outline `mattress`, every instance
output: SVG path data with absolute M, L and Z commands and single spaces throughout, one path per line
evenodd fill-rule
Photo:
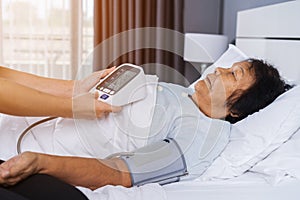
M 152 200 L 178 200 L 187 199 L 191 200 L 195 199 L 224 200 L 241 200 L 239 199 L 272 200 L 283 199 L 287 197 L 291 200 L 299 199 L 300 195 L 300 153 L 300 128 L 291 138 L 278 149 L 251 169 L 246 173 L 238 177 L 229 179 L 216 179 L 208 181 L 199 180 L 189 181 L 184 181 L 163 186 L 161 186 L 155 183 L 146 185 L 139 187 L 126 188 L 121 186 L 113 186 L 109 185 L 92 191 L 86 188 L 78 187 L 90 200 L 106 199 L 107 200 L 131 200 L 135 199 Z M 0 125 L 2 132 L 0 135 L 0 141 L 10 142 L 14 144 L 20 132 L 37 118 L 31 118 L 27 122 L 28 118 L 0 115 Z M 15 145 L 0 145 L 0 158 L 6 159 L 14 155 L 16 150 Z M 49 134 L 40 130 L 52 124 L 49 122 L 37 128 L 40 132 L 35 139 L 42 137 L 46 141 L 50 140 Z M 43 152 L 43 148 L 37 144 L 30 147 Z M 34 135 L 29 133 L 28 138 Z M 26 141 L 24 146 L 26 147 Z
M 262 170 L 252 168 L 253 172 L 248 172 L 238 177 L 226 180 L 222 179 L 207 181 L 196 180 L 192 181 L 184 181 L 163 186 L 156 184 L 150 184 L 139 187 L 126 188 L 121 186 L 106 186 L 93 191 L 86 188 L 78 188 L 83 192 L 92 200 L 104 199 L 109 200 L 116 200 L 120 199 L 127 200 L 137 199 L 150 200 L 178 200 L 187 199 L 191 200 L 195 199 L 224 200 L 238 200 L 242 199 L 245 200 L 249 199 L 262 200 L 277 200 L 286 198 L 288 196 L 290 200 L 299 199 L 300 195 L 300 174 L 299 170 L 300 162 L 298 152 L 300 152 L 299 146 L 300 136 L 300 130 L 298 130 L 293 137 L 280 148 L 277 152 L 273 152 L 273 157 L 270 161 L 266 159 L 262 162 L 266 162 L 261 167 L 269 169 L 277 174 L 277 167 L 281 170 L 286 167 L 287 176 L 279 176 L 279 180 L 275 175 L 274 179 L 267 179 L 274 173 L 266 174 L 258 173 Z M 24 117 L 18 117 L 6 116 L 2 115 L 0 122 L 0 126 L 3 131 L 8 128 L 7 123 L 11 123 L 9 127 L 10 131 L 6 130 L 6 134 L 0 134 L 1 141 L 15 142 L 16 137 L 20 131 L 15 131 L 28 126 Z M 6 146 L 6 151 L 14 154 L 16 145 Z M 277 159 L 287 164 L 278 165 Z M 274 166 L 274 162 L 277 163 L 275 167 L 276 171 L 272 170 L 272 166 Z M 7 134 L 11 137 L 1 138 L 1 137 Z M 8 158 L 14 155 L 1 155 Z M 297 171 L 290 171 L 291 166 Z M 0 145 L 0 152 L 4 152 Z M 290 155 L 292 159 L 291 161 L 287 155 Z M 37 145 L 36 149 L 42 150 Z M 45 136 L 42 133 L 37 136 Z
M 290 200 L 298 200 L 300 196 L 300 180 L 298 179 L 287 176 L 278 183 L 274 185 L 270 184 L 261 174 L 248 172 L 241 176 L 233 179 L 208 181 L 190 181 L 174 183 L 167 185 L 161 186 L 157 184 L 149 184 L 138 187 L 127 188 L 120 186 L 105 186 L 94 191 L 84 188 L 79 188 L 92 200 L 104 199 L 107 200 L 120 200 L 118 199 L 127 200 L 139 199 L 148 200 L 181 200 L 185 199 L 190 200 L 234 200 L 280 200 L 288 198 Z
M 250 199 L 261 200 L 280 200 L 284 199 L 288 197 L 289 200 L 294 200 L 299 199 L 300 195 L 300 181 L 291 177 L 287 177 L 279 183 L 275 185 L 272 185 L 266 181 L 263 177 L 258 174 L 254 173 L 247 173 L 237 178 L 226 180 L 202 181 L 197 181 L 181 182 L 163 186 L 165 192 L 168 199 L 173 200 L 180 200 L 184 199 L 193 200 L 205 199 L 214 200 L 246 200 Z

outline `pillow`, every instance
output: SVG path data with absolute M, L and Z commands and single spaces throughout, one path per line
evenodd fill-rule
M 275 185 L 281 181 L 287 176 L 296 178 L 300 180 L 300 128 L 286 143 L 285 143 L 279 148 L 275 151 L 270 154 L 267 158 L 260 162 L 251 169 L 251 172 L 259 173 L 259 174 L 264 176 L 265 178 L 270 184 Z
M 290 138 L 300 127 L 300 85 L 293 88 L 281 95 L 271 104 L 265 108 L 232 125 L 231 130 L 230 140 L 227 146 L 219 157 L 214 162 L 203 175 L 203 178 L 207 179 L 218 178 L 230 178 L 241 175 L 276 149 Z
M 216 62 L 205 69 L 200 78 L 191 84 L 189 87 L 190 88 L 194 89 L 194 85 L 200 80 L 205 78 L 207 74 L 212 73 L 213 73 L 216 67 L 230 68 L 234 63 L 248 59 L 249 57 L 247 56 L 240 50 L 235 46 L 231 44 L 230 43 L 228 48 Z

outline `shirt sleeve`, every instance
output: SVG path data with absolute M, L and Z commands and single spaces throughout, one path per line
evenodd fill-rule
M 189 176 L 182 178 L 187 179 L 196 178 L 200 176 L 212 163 L 221 153 L 226 146 L 229 140 L 230 127 L 229 123 L 225 121 L 212 119 L 204 117 L 204 118 L 193 116 L 183 116 L 182 118 L 177 120 L 176 125 L 172 131 L 171 135 L 172 135 L 179 145 L 184 155 L 187 165 Z

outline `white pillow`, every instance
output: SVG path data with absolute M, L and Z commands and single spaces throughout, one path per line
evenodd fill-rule
M 232 125 L 231 132 L 230 141 L 220 156 L 214 162 L 203 175 L 203 178 L 207 179 L 218 178 L 230 178 L 241 175 L 248 170 L 258 162 L 260 161 L 290 138 L 300 127 L 300 85 L 299 85 L 281 95 L 271 104 L 265 108 L 249 116 L 243 120 Z
M 216 62 L 208 67 L 203 73 L 199 79 L 192 83 L 189 87 L 190 88 L 194 89 L 194 85 L 200 80 L 205 78 L 207 74 L 212 73 L 213 73 L 216 67 L 230 68 L 235 62 L 239 62 L 248 59 L 249 57 L 245 55 L 242 51 L 235 46 L 231 44 L 230 43 L 228 48 Z
M 281 181 L 287 176 L 294 177 L 300 180 L 300 128 L 290 139 L 279 148 L 275 151 L 270 154 L 267 158 L 260 162 L 251 169 L 251 171 L 264 175 L 265 178 L 270 184 L 275 185 Z

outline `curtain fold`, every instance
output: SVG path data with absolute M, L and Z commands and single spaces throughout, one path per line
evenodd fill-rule
M 142 66 L 147 73 L 159 75 L 161 81 L 173 82 L 185 85 L 188 83 L 184 78 L 183 43 L 184 43 L 183 30 L 183 0 L 94 0 L 94 41 L 93 66 L 94 70 L 97 70 L 121 64 L 127 62 Z

